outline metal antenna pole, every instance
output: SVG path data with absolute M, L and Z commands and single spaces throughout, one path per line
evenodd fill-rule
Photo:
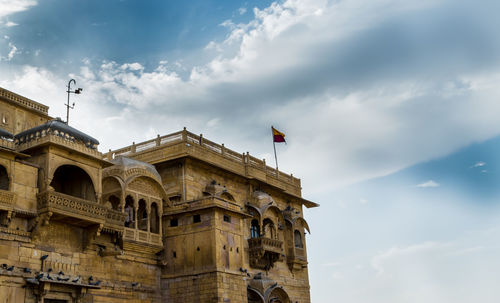
M 71 91 L 71 84 L 72 82 L 75 86 L 76 85 L 76 81 L 74 79 L 70 79 L 68 83 L 67 90 L 68 97 L 67 98 L 67 104 L 64 105 L 67 107 L 67 115 L 66 124 L 69 124 L 69 111 L 70 109 L 74 109 L 75 104 L 74 101 L 72 105 L 70 105 L 70 93 L 79 94 L 82 92 L 82 88 L 79 88 L 73 91 Z

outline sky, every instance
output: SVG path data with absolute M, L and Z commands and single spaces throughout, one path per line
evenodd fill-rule
M 499 1 L 437 0 L 380 0 L 196 1 L 142 1 L 0 0 L 0 86 L 50 106 L 50 115 L 65 118 L 66 86 L 72 77 L 84 93 L 72 97 L 71 125 L 99 139 L 103 152 L 185 128 L 239 152 L 247 152 L 274 165 L 270 125 L 286 133 L 287 144 L 276 145 L 280 169 L 302 179 L 303 196 L 322 205 L 304 212 L 312 232 L 307 237 L 312 302 L 497 302 L 500 298 L 499 279 L 500 263 L 500 192 L 498 188 L 500 165 L 496 157 L 500 152 L 500 43 Z

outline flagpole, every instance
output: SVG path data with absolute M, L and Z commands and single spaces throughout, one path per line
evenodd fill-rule
M 273 125 L 272 128 L 272 132 L 273 144 L 275 159 L 276 167 L 276 171 L 278 171 L 278 166 L 277 157 L 275 145 L 274 134 L 273 129 Z

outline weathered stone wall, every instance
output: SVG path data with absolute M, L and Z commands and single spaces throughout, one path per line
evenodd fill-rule
M 248 280 L 259 273 L 263 273 L 283 287 L 293 302 L 310 302 L 307 268 L 291 271 L 286 258 L 276 262 L 268 271 L 250 267 L 248 241 L 250 234 L 250 226 L 251 218 L 220 209 L 209 211 L 191 211 L 168 217 L 164 222 L 166 238 L 165 242 L 167 265 L 164 270 L 162 283 L 173 289 L 169 294 L 169 298 L 182 287 L 187 283 L 186 294 L 199 293 L 196 289 L 211 270 L 217 274 L 218 291 L 217 298 L 207 298 L 207 296 L 200 296 L 198 301 L 191 299 L 187 301 L 183 298 L 174 299 L 174 302 L 246 302 Z M 234 202 L 244 209 L 251 200 L 251 193 L 257 189 L 264 190 L 271 195 L 276 205 L 283 210 L 288 206 L 293 207 L 295 212 L 302 213 L 301 204 L 271 187 L 257 182 L 250 182 L 231 173 L 188 158 L 184 163 L 184 168 L 179 163 L 157 165 L 163 181 L 170 188 L 182 188 L 182 179 L 177 176 L 183 168 L 186 187 L 186 197 L 188 201 L 202 198 L 207 185 L 215 180 L 217 185 L 227 190 L 234 198 Z M 285 230 L 277 230 L 277 238 L 284 242 L 282 254 L 286 254 L 287 246 L 294 250 L 292 237 L 286 237 Z M 272 218 L 274 222 L 278 222 L 278 214 L 268 210 L 261 219 Z M 193 223 L 193 214 L 201 214 L 201 223 Z M 213 261 L 208 266 L 197 261 L 205 257 Z M 170 219 L 176 219 L 178 226 L 170 227 Z M 230 222 L 224 221 L 224 216 L 230 217 Z M 194 276 L 198 284 L 190 283 Z M 240 269 L 247 270 L 243 274 Z
M 23 131 L 34 127 L 42 124 L 48 121 L 49 117 L 45 115 L 35 112 L 26 110 L 21 106 L 15 105 L 10 102 L 5 101 L 0 98 L 0 128 L 4 129 L 13 134 L 14 135 Z

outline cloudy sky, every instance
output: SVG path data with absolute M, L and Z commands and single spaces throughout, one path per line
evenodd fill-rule
M 375 0 L 203 1 L 136 1 L 0 0 L 0 86 L 51 106 L 50 115 L 65 117 L 65 84 L 73 77 L 84 94 L 72 97 L 77 106 L 71 113 L 70 124 L 101 140 L 101 152 L 183 129 L 182 126 L 239 152 L 247 151 L 273 165 L 270 125 L 286 133 L 288 145 L 277 145 L 280 168 L 301 178 L 305 197 L 322 205 L 305 213 L 313 232 L 308 237 L 312 302 L 497 302 L 500 298 L 500 201 L 500 164 L 497 158 L 500 151 L 500 22 L 498 1 L 426 0 Z

